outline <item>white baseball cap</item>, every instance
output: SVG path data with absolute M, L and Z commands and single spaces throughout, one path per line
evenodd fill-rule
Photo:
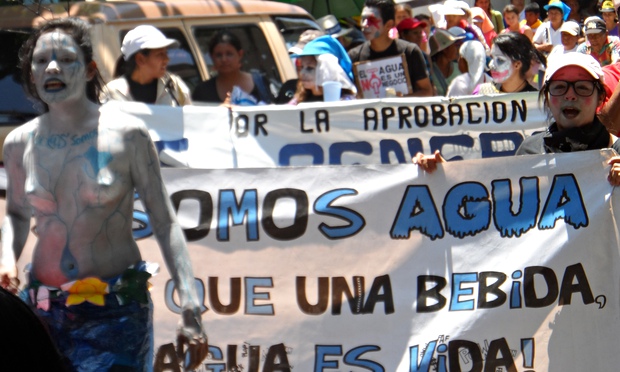
M 164 34 L 155 27 L 150 25 L 140 25 L 128 32 L 124 38 L 122 43 L 121 50 L 125 60 L 127 60 L 134 54 L 139 51 L 146 49 L 153 49 L 166 48 L 172 46 L 178 47 L 181 44 L 176 40 L 167 38 Z
M 551 79 L 553 75 L 561 69 L 568 66 L 577 66 L 582 68 L 588 72 L 593 78 L 603 83 L 603 72 L 599 62 L 593 57 L 587 54 L 576 52 L 568 52 L 570 53 L 552 55 L 548 60 L 544 80 L 545 84 Z
M 578 23 L 574 21 L 565 21 L 567 22 L 563 22 L 562 26 L 560 27 L 560 31 L 563 32 L 569 33 L 571 35 L 575 36 L 579 36 L 580 32 L 580 27 Z

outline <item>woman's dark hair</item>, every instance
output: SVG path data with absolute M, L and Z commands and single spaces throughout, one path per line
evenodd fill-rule
M 22 80 L 26 93 L 43 105 L 45 112 L 49 109 L 46 103 L 42 101 L 37 92 L 36 87 L 32 79 L 32 70 L 31 66 L 32 62 L 34 49 L 38 40 L 43 34 L 51 32 L 55 30 L 60 30 L 72 37 L 83 53 L 85 66 L 94 69 L 94 77 L 86 83 L 86 94 L 88 99 L 96 103 L 100 103 L 99 99 L 103 84 L 103 80 L 97 67 L 89 67 L 93 59 L 93 48 L 89 33 L 90 27 L 87 22 L 78 18 L 70 17 L 50 20 L 37 29 L 21 47 L 19 53 L 20 66 L 22 73 Z
M 519 71 L 521 77 L 525 78 L 527 72 L 530 68 L 532 60 L 540 60 L 544 65 L 546 61 L 542 61 L 539 53 L 537 53 L 535 48 L 529 38 L 517 32 L 507 32 L 509 33 L 504 33 L 497 36 L 493 39 L 493 44 L 499 48 L 503 53 L 514 61 L 520 61 L 522 65 Z
M 365 7 L 371 7 L 378 8 L 381 14 L 382 19 L 384 24 L 391 20 L 395 20 L 395 4 L 393 0 L 366 0 L 364 4 Z
M 238 51 L 242 50 L 241 42 L 238 37 L 231 32 L 226 30 L 223 30 L 216 33 L 209 42 L 208 47 L 209 54 L 212 56 L 214 52 L 215 47 L 219 44 L 230 44 Z
M 513 13 L 519 16 L 519 10 L 512 4 L 507 4 L 503 9 L 503 10 L 502 14 L 509 13 Z
M 137 66 L 136 58 L 138 54 L 148 57 L 152 49 L 141 49 L 135 53 L 130 56 L 128 60 L 124 60 L 122 54 L 117 62 L 114 74 L 114 77 L 119 77 L 125 75 L 130 75 L 136 70 Z

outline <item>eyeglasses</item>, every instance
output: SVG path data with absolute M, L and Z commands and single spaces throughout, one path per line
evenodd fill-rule
M 595 81 L 573 81 L 573 82 L 558 80 L 553 80 L 548 83 L 548 91 L 550 95 L 555 96 L 559 96 L 565 94 L 571 86 L 572 86 L 575 93 L 579 96 L 584 97 L 588 97 L 592 95 L 596 86 Z

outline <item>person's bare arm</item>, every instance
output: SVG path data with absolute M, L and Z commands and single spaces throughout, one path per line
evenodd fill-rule
M 534 43 L 534 47 L 539 51 L 541 52 L 548 53 L 553 49 L 553 45 L 549 43 L 540 44 Z
M 208 353 L 207 338 L 202 326 L 200 306 L 195 285 L 195 280 L 184 234 L 177 220 L 169 197 L 166 191 L 161 175 L 157 153 L 146 128 L 133 129 L 130 136 L 134 150 L 132 157 L 132 177 L 140 198 L 144 205 L 151 221 L 155 236 L 160 246 L 165 263 L 171 276 L 175 282 L 182 310 L 182 317 L 178 333 L 179 346 L 183 349 L 186 345 L 190 357 L 189 364 L 185 367 L 190 370 L 197 368 Z
M 616 156 L 611 158 L 608 162 L 609 165 L 611 165 L 610 171 L 608 175 L 608 180 L 612 186 L 620 186 L 620 156 Z
M 620 84 L 617 84 L 613 93 L 609 99 L 605 104 L 600 110 L 598 114 L 599 119 L 611 133 L 618 134 L 620 131 Z
M 433 155 L 424 155 L 423 153 L 419 152 L 412 158 L 412 162 L 417 165 L 429 174 L 434 172 L 437 168 L 437 164 L 447 162 L 441 155 L 440 151 L 437 149 Z
M 11 292 L 16 293 L 18 289 L 16 262 L 20 257 L 29 234 L 32 213 L 32 209 L 26 198 L 24 185 L 26 176 L 23 161 L 24 144 L 21 140 L 21 127 L 9 134 L 5 141 L 3 151 L 3 159 L 7 176 L 6 208 L 6 212 L 2 227 L 2 248 L 0 260 L 0 285 Z
M 416 89 L 415 90 L 413 94 L 412 94 L 408 96 L 417 97 L 428 97 L 433 96 L 433 89 L 432 84 L 430 78 L 427 77 L 416 81 L 414 83 Z

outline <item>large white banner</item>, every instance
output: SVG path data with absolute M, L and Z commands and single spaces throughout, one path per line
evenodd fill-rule
M 620 261 L 615 199 L 606 178 L 611 150 L 564 154 L 488 159 L 444 163 L 431 175 L 419 172 L 415 165 L 386 165 L 216 170 L 164 169 L 164 176 L 186 234 L 203 305 L 203 317 L 210 340 L 211 355 L 202 371 L 445 371 L 615 371 L 620 363 Z M 173 343 L 179 310 L 166 270 L 152 280 L 159 362 L 175 363 Z M 146 260 L 162 261 L 157 246 L 151 237 L 139 242 Z
M 163 163 L 172 166 L 210 169 L 316 165 L 385 164 L 408 163 L 417 152 L 432 153 L 438 149 L 449 160 L 512 156 L 524 137 L 547 126 L 546 115 L 541 108 L 537 93 L 527 93 L 463 97 L 454 99 L 440 98 L 401 98 L 301 104 L 297 106 L 277 105 L 226 108 L 209 106 L 187 106 L 180 108 L 146 105 L 138 103 L 117 103 L 121 109 L 139 116 L 149 128 Z

